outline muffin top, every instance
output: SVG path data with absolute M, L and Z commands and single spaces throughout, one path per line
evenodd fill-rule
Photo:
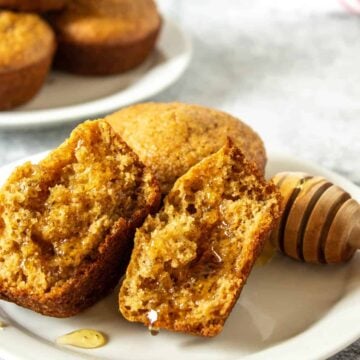
M 54 27 L 62 40 L 69 40 L 92 44 L 103 43 L 129 43 L 145 37 L 160 26 L 161 20 L 155 4 L 153 0 L 72 0 L 66 10 L 58 14 L 54 14 L 51 18 Z
M 54 50 L 55 44 L 55 39 L 52 29 L 38 16 L 33 14 L 15 13 L 8 11 L 0 11 L 0 72 L 16 69 L 33 64 L 41 60 Z
M 266 153 L 261 139 L 251 128 L 239 120 L 223 112 L 199 106 L 180 103 L 147 103 L 128 107 L 105 118 L 112 126 L 133 149 L 144 163 L 151 168 L 159 181 L 162 193 L 165 194 L 169 191 L 176 180 L 198 162 L 207 156 L 219 150 L 226 143 L 228 136 L 240 147 L 248 159 L 255 162 L 260 171 L 264 171 L 266 160 Z

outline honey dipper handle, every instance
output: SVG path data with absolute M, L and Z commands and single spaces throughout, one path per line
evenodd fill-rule
M 349 238 L 349 242 L 350 246 L 356 249 L 360 249 L 360 219 L 359 219 L 356 224 L 353 228 L 350 234 Z

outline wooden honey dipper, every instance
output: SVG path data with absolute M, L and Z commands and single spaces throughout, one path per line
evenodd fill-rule
M 297 260 L 313 263 L 333 264 L 347 261 L 352 257 L 356 250 L 360 248 L 360 205 L 344 190 L 321 177 L 298 172 L 285 172 L 276 174 L 272 179 L 279 188 L 283 198 L 283 214 L 277 226 L 270 236 L 270 241 L 283 253 Z

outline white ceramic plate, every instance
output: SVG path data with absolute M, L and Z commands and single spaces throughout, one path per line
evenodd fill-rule
M 112 112 L 120 108 L 145 99 L 160 92 L 173 83 L 180 77 L 187 67 L 191 58 L 191 43 L 189 38 L 177 25 L 164 18 L 163 28 L 155 50 L 146 62 L 136 69 L 121 75 L 102 77 L 83 77 L 55 71 L 50 74 L 45 85 L 37 96 L 30 102 L 24 106 L 10 111 L 0 112 L 0 129 L 27 128 L 48 126 L 92 118 Z
M 302 264 L 279 255 L 268 265 L 254 269 L 240 298 L 226 324 L 222 334 L 212 339 L 206 339 L 163 331 L 156 337 L 150 336 L 146 328 L 139 324 L 128 323 L 122 318 L 117 309 L 117 296 L 116 292 L 87 311 L 75 317 L 67 319 L 56 319 L 43 316 L 4 301 L 0 301 L 0 316 L 9 326 L 0 333 L 0 357 L 7 360 L 39 360 L 46 359 L 67 360 L 72 359 L 125 360 L 144 359 L 149 360 L 174 359 L 202 359 L 206 360 L 221 359 L 246 359 L 250 360 L 271 359 L 324 359 L 340 350 L 360 337 L 360 252 L 349 263 L 339 266 L 319 266 Z M 273 153 L 268 164 L 268 175 L 285 170 L 297 170 L 322 175 L 349 191 L 356 199 L 360 200 L 360 189 L 340 176 L 303 161 Z M 105 347 L 92 350 L 83 350 L 55 345 L 54 340 L 59 336 L 74 330 L 88 327 L 100 330 L 109 335 L 109 342 Z M 3 182 L 15 165 L 14 164 L 0 168 L 0 182 Z M 39 155 L 28 159 L 34 161 L 41 159 Z

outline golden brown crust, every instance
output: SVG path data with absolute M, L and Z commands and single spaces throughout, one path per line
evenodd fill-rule
M 280 207 L 281 197 L 274 184 L 266 182 L 255 166 L 248 162 L 240 151 L 230 143 L 216 153 L 203 160 L 178 179 L 173 188 L 164 200 L 164 206 L 156 216 L 148 216 L 142 227 L 138 229 L 135 238 L 135 246 L 119 296 L 120 311 L 128 321 L 141 322 L 148 326 L 204 336 L 216 336 L 221 330 L 239 296 L 253 265 L 263 246 L 266 237 L 276 223 L 281 211 Z
M 53 53 L 55 45 L 55 37 L 53 31 L 47 23 L 37 15 L 24 13 L 17 13 L 9 11 L 0 11 L 0 73 L 10 71 L 34 64 L 46 58 Z
M 42 12 L 52 11 L 57 10 L 62 10 L 69 1 L 67 0 L 0 0 L 0 7 L 21 11 Z
M 124 72 L 132 69 L 144 62 L 154 48 L 161 27 L 149 34 L 144 38 L 137 41 L 131 44 L 113 44 L 88 44 L 78 43 L 66 40 L 59 39 L 59 47 L 55 59 L 55 66 L 66 71 L 83 75 L 94 75 L 98 76 L 115 74 Z
M 141 64 L 148 56 L 154 47 L 161 27 L 161 19 L 153 0 L 85 0 L 74 0 L 64 12 L 51 16 L 50 20 L 58 36 L 59 49 L 56 59 L 56 65 L 64 70 L 85 75 L 106 75 L 124 72 Z
M 51 65 L 56 46 L 54 33 L 51 29 L 41 18 L 36 15 L 30 14 L 15 13 L 8 11 L 0 11 L 0 110 L 5 110 L 22 104 L 30 100 L 40 89 L 45 79 Z
M 175 181 L 199 161 L 217 151 L 224 145 L 228 136 L 232 138 L 237 146 L 239 146 L 247 157 L 258 165 L 260 172 L 264 172 L 266 161 L 266 152 L 261 138 L 248 126 L 241 121 L 223 112 L 200 106 L 181 103 L 145 103 L 126 108 L 105 118 L 133 149 L 144 163 L 150 167 L 159 180 L 162 193 L 166 194 L 171 188 Z
M 7 110 L 23 104 L 31 100 L 38 92 L 41 88 L 48 74 L 52 61 L 52 52 L 48 57 L 35 64 L 19 69 L 8 72 L 0 73 L 0 110 Z
M 65 317 L 74 315 L 97 301 L 114 288 L 126 267 L 132 247 L 132 238 L 136 227 L 140 226 L 146 215 L 156 210 L 159 204 L 160 196 L 156 180 L 140 162 L 128 146 L 119 139 L 103 121 L 87 122 L 75 129 L 70 139 L 51 154 L 36 167 L 31 168 L 29 163 L 19 168 L 12 174 L 0 193 L 1 202 L 0 213 L 1 272 L 0 293 L 1 298 L 49 316 Z M 116 215 L 116 220 L 106 232 L 104 239 L 97 240 L 92 247 L 85 246 L 86 236 L 71 243 L 68 237 L 74 230 L 95 237 L 97 227 L 85 227 L 83 232 L 78 226 L 84 219 L 77 217 L 73 222 L 74 214 L 70 211 L 63 221 L 74 223 L 74 227 L 64 236 L 61 229 L 66 228 L 67 224 L 60 224 L 58 234 L 51 233 L 50 240 L 46 235 L 53 220 L 55 231 L 60 215 L 67 212 L 72 205 L 66 197 L 58 192 L 65 186 L 71 187 L 71 194 L 75 198 L 82 187 L 82 179 L 79 185 L 71 179 L 74 170 L 83 168 L 80 157 L 87 146 L 99 146 L 97 132 L 102 134 L 104 141 L 110 141 L 122 146 L 121 154 L 125 154 L 123 169 L 136 169 L 138 175 L 134 178 L 125 172 L 121 181 L 131 184 L 130 190 L 124 187 L 124 195 L 134 188 L 130 198 L 124 199 L 116 207 L 115 215 L 109 214 L 109 220 Z M 89 182 L 90 189 L 97 189 L 94 177 L 98 173 L 91 171 L 91 166 L 86 166 L 83 171 Z M 20 228 L 25 223 L 26 233 L 20 240 L 15 228 L 11 224 L 15 217 Z M 62 212 L 55 218 L 47 217 L 46 224 L 41 226 L 43 217 L 48 211 L 56 211 L 56 206 Z M 50 242 L 54 250 L 48 254 L 43 252 L 41 247 L 37 247 L 38 241 L 44 244 Z M 73 250 L 76 245 L 82 253 L 68 267 L 67 261 L 74 257 Z M 6 262 L 8 255 L 8 249 L 19 253 L 20 257 Z M 90 197 L 84 194 L 84 204 L 92 204 L 88 211 L 92 211 L 97 205 L 91 202 Z M 103 219 L 106 214 L 102 214 L 95 208 L 96 220 Z M 108 175 L 104 178 L 116 181 L 111 172 L 110 168 L 106 168 Z M 53 272 L 51 263 L 56 260 L 60 267 Z M 42 278 L 45 276 L 45 286 L 39 287 L 44 281 L 39 283 L 32 279 Z M 39 259 L 41 264 L 41 269 L 30 264 L 34 261 L 37 265 Z M 116 189 L 104 183 L 103 189 Z M 74 207 L 80 206 L 79 200 L 75 200 Z M 74 169 L 69 167 L 76 158 Z M 21 264 L 14 269 L 14 261 Z M 57 195 L 56 199 L 51 196 L 55 190 Z M 31 176 L 29 181 L 21 177 Z M 40 176 L 43 182 L 37 180 L 36 176 Z M 34 225 L 26 226 L 28 220 Z M 60 178 L 59 182 L 54 183 L 54 179 Z M 40 209 L 34 212 L 33 206 Z M 42 200 L 44 189 L 46 197 Z M 65 247 L 57 250 L 63 243 Z M 30 195 L 30 204 L 26 202 Z M 93 163 L 94 169 L 99 165 Z M 22 204 L 19 210 L 18 201 Z M 29 189 L 24 185 L 29 183 Z M 118 212 L 123 215 L 117 217 Z M 23 190 L 17 193 L 18 188 Z
M 161 20 L 157 9 L 156 4 L 153 0 L 72 0 L 65 11 L 51 17 L 53 24 L 61 38 L 81 43 L 92 44 L 115 43 L 122 44 L 132 43 L 144 38 L 150 33 L 154 32 L 159 27 Z

